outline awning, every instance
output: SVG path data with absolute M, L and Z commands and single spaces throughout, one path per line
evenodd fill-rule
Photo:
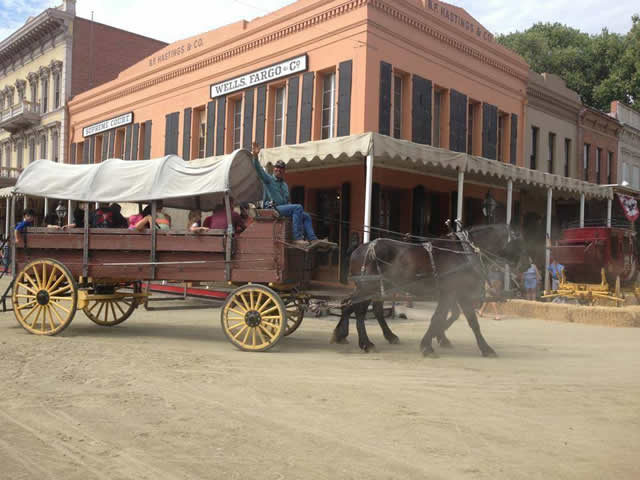
M 608 186 L 603 187 L 579 180 L 520 167 L 480 157 L 398 139 L 372 132 L 361 134 L 261 150 L 260 160 L 263 165 L 272 164 L 281 159 L 286 163 L 304 166 L 339 164 L 347 159 L 363 158 L 373 152 L 374 161 L 390 167 L 417 166 L 427 174 L 430 168 L 455 170 L 495 177 L 505 180 L 511 180 L 516 184 L 535 186 L 580 194 L 584 193 L 586 197 L 613 198 L 612 189 Z
M 9 187 L 1 188 L 0 191 L 0 198 L 7 198 L 11 197 L 14 193 L 15 187 L 13 186 Z
M 14 190 L 25 195 L 88 202 L 148 202 L 152 200 L 163 200 L 164 206 L 176 208 L 211 210 L 223 201 L 226 190 L 238 202 L 254 202 L 263 198 L 262 184 L 252 163 L 251 153 L 246 150 L 238 150 L 228 155 L 188 162 L 174 155 L 146 161 L 126 161 L 118 159 L 110 159 L 95 165 L 74 165 L 57 163 L 46 160 L 39 160 L 28 165 L 19 177 Z

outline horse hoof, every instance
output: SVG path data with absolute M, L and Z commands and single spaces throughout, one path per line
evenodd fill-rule
M 439 358 L 437 354 L 433 349 L 434 348 L 422 348 L 422 353 L 423 357 L 428 358 Z
M 496 352 L 492 349 L 489 349 L 482 352 L 482 355 L 487 358 L 497 358 L 498 356 Z
M 388 343 L 394 345 L 400 343 L 399 337 L 396 336 L 396 335 L 392 335 L 394 336 L 387 338 Z
M 373 344 L 368 344 L 370 345 L 361 346 L 361 349 L 366 353 L 372 353 L 376 351 L 375 345 Z
M 348 344 L 349 342 L 346 337 L 338 337 L 338 335 L 334 331 L 330 339 L 330 344 Z
M 453 347 L 452 343 L 447 339 L 446 338 L 442 340 L 439 340 L 439 343 L 440 347 L 450 349 L 454 348 Z

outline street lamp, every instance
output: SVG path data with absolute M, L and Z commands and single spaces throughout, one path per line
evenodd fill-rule
M 66 207 L 63 201 L 59 202 L 55 209 L 56 214 L 58 218 L 58 222 L 59 226 L 63 226 L 65 223 L 68 211 Z
M 494 223 L 494 216 L 497 203 L 491 194 L 489 189 L 483 202 L 483 210 L 482 208 L 483 213 L 487 219 L 487 223 L 491 224 Z

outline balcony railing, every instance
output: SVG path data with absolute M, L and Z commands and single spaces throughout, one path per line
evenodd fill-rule
M 23 128 L 27 128 L 37 124 L 40 122 L 40 103 L 23 100 L 0 112 L 0 127 L 12 133 Z
M 23 169 L 19 168 L 11 167 L 0 167 L 0 177 L 3 178 L 16 178 L 19 176 Z

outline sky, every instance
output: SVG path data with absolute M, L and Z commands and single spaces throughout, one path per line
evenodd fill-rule
M 176 2 L 152 0 L 77 0 L 77 15 L 90 19 L 92 10 L 96 21 L 168 42 L 172 42 L 220 27 L 243 19 L 248 20 L 264 15 L 293 2 L 292 0 L 180 0 Z M 636 0 L 615 0 L 605 6 L 600 0 L 518 0 L 454 0 L 447 2 L 463 8 L 487 29 L 495 34 L 524 30 L 536 22 L 560 22 L 589 33 L 599 33 L 605 25 L 612 32 L 625 33 L 631 28 L 631 14 L 640 13 L 640 2 Z M 0 0 L 0 40 L 5 38 L 22 25 L 29 16 L 37 15 L 45 8 L 57 5 L 62 1 L 42 0 Z M 580 3 L 580 11 L 575 7 Z

